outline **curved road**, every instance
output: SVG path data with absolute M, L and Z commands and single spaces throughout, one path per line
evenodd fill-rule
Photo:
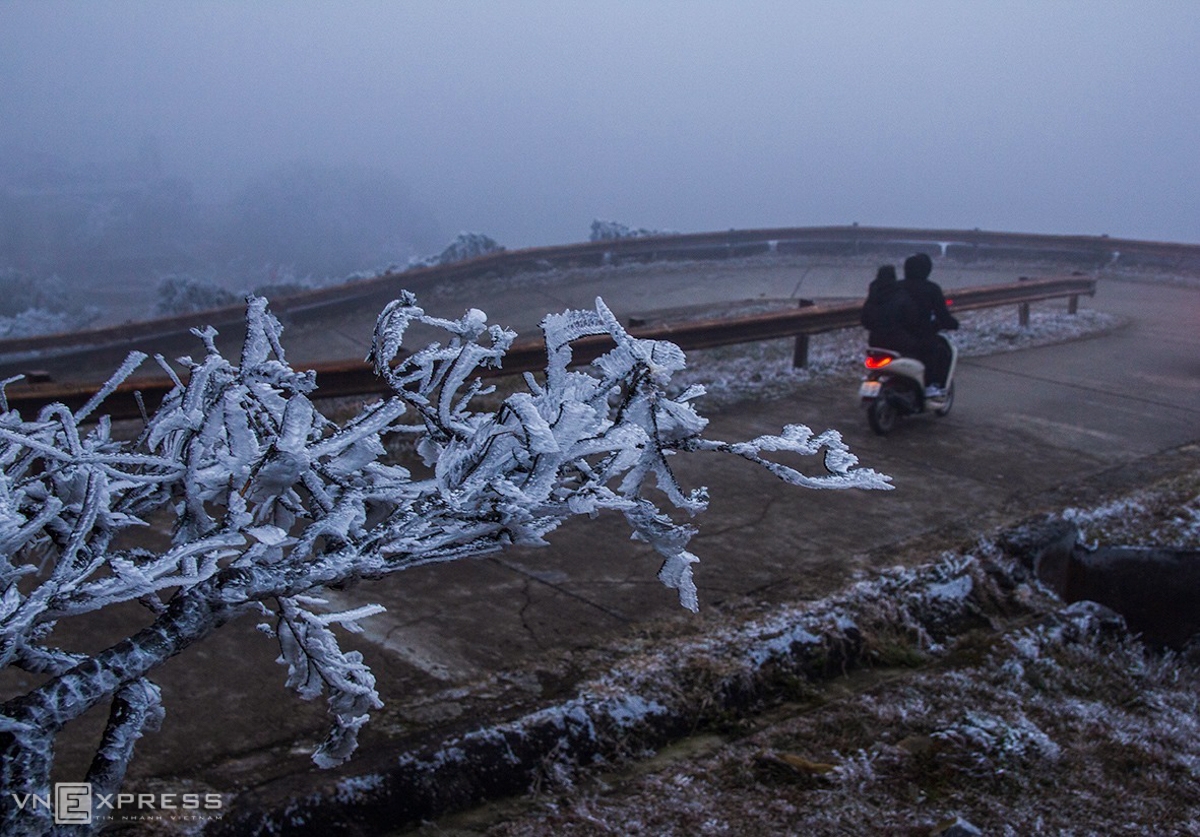
M 697 617 L 678 608 L 674 592 L 655 581 L 658 561 L 613 518 L 573 522 L 552 536 L 551 548 L 514 550 L 491 558 L 416 569 L 336 596 L 346 603 L 381 601 L 389 612 L 366 621 L 363 648 L 388 705 L 374 717 L 363 740 L 367 753 L 422 724 L 463 722 L 467 684 L 485 682 L 489 694 L 535 698 L 609 644 L 656 631 L 702 631 L 725 613 L 764 603 L 819 598 L 845 586 L 857 573 L 906 561 L 927 560 L 943 548 L 989 526 L 1071 501 L 1073 486 L 1135 486 L 1142 469 L 1200 460 L 1200 289 L 1102 278 L 1092 307 L 1124 316 L 1129 324 L 1105 335 L 1052 346 L 962 361 L 957 402 L 950 417 L 909 419 L 885 440 L 872 436 L 856 398 L 857 378 L 807 384 L 788 399 L 740 406 L 712 416 L 710 437 L 734 440 L 777 431 L 787 422 L 838 428 L 864 464 L 894 476 L 893 492 L 816 492 L 789 487 L 743 461 L 703 454 L 677 464 L 685 483 L 710 485 L 713 504 L 696 522 L 701 532 L 693 541 L 702 612 Z M 142 741 L 131 775 L 201 775 L 220 790 L 309 767 L 296 738 L 310 737 L 323 725 L 322 708 L 284 694 L 276 650 L 245 619 L 171 661 L 159 677 L 168 713 L 161 732 Z M 729 297 L 860 296 L 869 267 L 798 270 L 668 265 L 648 287 L 649 269 L 611 272 L 619 281 L 601 291 L 621 314 L 697 301 L 697 272 L 711 272 Z M 597 288 L 532 282 L 510 288 L 489 313 L 499 322 L 531 318 L 539 296 L 548 310 L 589 303 Z M 941 262 L 933 277 L 947 287 L 1014 280 L 1013 270 L 952 268 Z M 315 780 L 329 782 L 367 767 L 352 761 L 344 772 L 323 773 Z M 447 298 L 430 307 L 448 315 L 457 300 Z M 237 712 L 206 713 L 212 705 L 238 706 Z

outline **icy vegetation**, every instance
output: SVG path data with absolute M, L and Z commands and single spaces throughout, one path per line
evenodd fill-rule
M 0 339 L 13 339 L 48 334 L 59 334 L 71 332 L 84 328 L 98 316 L 97 308 L 92 307 L 82 314 L 48 310 L 41 308 L 28 308 L 12 316 L 0 316 Z
M 100 310 L 93 306 L 68 305 L 65 301 L 71 298 L 66 284 L 56 276 L 42 280 L 13 269 L 0 270 L 0 340 L 69 332 L 84 328 L 99 318 Z
M 243 276 L 246 287 L 253 286 L 253 290 L 239 293 L 231 292 L 215 278 L 182 273 L 165 275 L 158 281 L 154 315 L 162 317 L 185 314 L 238 305 L 249 295 L 278 299 L 297 294 L 332 286 L 346 285 L 367 280 L 398 269 L 394 264 L 374 270 L 360 271 L 341 277 L 297 276 L 291 266 L 267 265 L 255 277 Z
M 210 277 L 175 272 L 159 278 L 155 316 L 168 316 L 196 312 L 238 304 L 245 294 L 235 294 Z M 247 282 L 247 286 L 254 285 L 253 295 L 280 298 L 321 288 L 364 281 L 399 269 L 394 264 L 374 270 L 361 271 L 342 277 L 297 277 L 290 267 L 274 265 L 268 266 L 265 281 Z M 410 269 L 450 264 L 501 251 L 505 248 L 483 233 L 461 232 L 440 254 L 424 257 L 412 257 L 405 268 Z
M 1186 477 L 1179 477 L 1166 486 L 1157 486 L 1112 499 L 1094 508 L 1067 508 L 1060 516 L 1079 530 L 1083 542 L 1116 545 L 1151 545 L 1159 547 L 1200 550 L 1200 472 Z
M 835 430 L 816 434 L 797 424 L 747 442 L 730 443 L 702 438 L 706 422 L 690 404 L 704 389 L 694 385 L 672 398 L 671 378 L 684 367 L 684 353 L 672 343 L 632 338 L 604 305 L 548 316 L 542 325 L 548 350 L 547 370 L 492 410 L 478 409 L 478 369 L 499 365 L 515 336 L 473 308 L 457 321 L 428 317 L 407 292 L 379 315 L 369 360 L 393 392 L 338 425 L 314 407 L 314 374 L 291 369 L 280 341 L 281 328 L 260 297 L 248 303 L 246 340 L 236 364 L 218 353 L 214 329 L 196 330 L 206 350 L 201 360 L 181 359 L 188 370 L 133 441 L 117 441 L 99 411 L 107 394 L 130 375 L 145 357 L 132 354 L 103 390 L 76 412 L 51 404 L 30 420 L 5 407 L 0 416 L 0 662 L 45 677 L 44 683 L 0 708 L 3 793 L 47 795 L 56 734 L 71 720 L 107 701 L 112 711 L 87 779 L 97 794 L 119 789 L 137 739 L 163 716 L 159 692 L 148 676 L 164 661 L 245 612 L 261 615 L 260 629 L 278 640 L 288 686 L 308 700 L 324 695 L 333 725 L 312 758 L 320 767 L 340 764 L 355 750 L 359 730 L 382 701 L 360 653 L 341 650 L 335 628 L 353 631 L 380 608 L 370 604 L 331 613 L 320 589 L 421 565 L 492 553 L 512 545 L 537 545 L 567 518 L 613 509 L 663 559 L 658 575 L 688 609 L 697 609 L 690 526 L 676 522 L 655 499 L 691 516 L 705 509 L 707 491 L 680 487 L 667 460 L 675 453 L 718 450 L 755 462 L 791 484 L 813 488 L 890 489 L 889 478 L 859 465 Z M 146 607 L 147 627 L 94 655 L 57 647 L 53 630 L 60 621 L 131 601 Z M 126 545 L 121 537 L 156 512 L 173 516 L 172 545 L 159 553 Z M 383 438 L 392 434 L 411 435 L 427 472 L 418 475 L 386 460 Z M 607 334 L 614 347 L 584 370 L 570 369 L 572 340 Z M 22 812 L 4 808 L 4 834 L 42 834 L 50 828 L 48 811 Z M 401 350 L 406 331 L 415 322 L 442 330 L 447 338 L 409 355 Z M 770 458 L 777 453 L 818 456 L 818 474 L 804 473 Z
M 157 288 L 156 314 L 162 316 L 176 315 L 230 306 L 238 303 L 238 297 L 210 279 L 197 277 L 186 274 L 171 274 L 160 278 Z
M 545 794 L 537 810 L 487 830 L 489 837 L 730 834 L 883 835 L 933 834 L 958 819 L 989 835 L 1194 834 L 1200 829 L 1200 672 L 1171 657 L 1154 657 L 1101 614 L 1076 604 L 1033 626 L 1004 632 L 992 644 L 896 679 L 863 677 L 834 700 L 824 701 L 815 693 L 808 709 L 709 752 L 680 759 L 644 776 L 587 783 L 568 795 Z
M 505 248 L 489 237 L 481 233 L 463 231 L 440 254 L 421 258 L 414 258 L 408 263 L 409 268 L 429 267 L 454 263 L 505 250 Z
M 618 222 L 597 219 L 592 222 L 589 240 L 593 242 L 675 234 L 669 231 L 640 228 L 632 228 Z

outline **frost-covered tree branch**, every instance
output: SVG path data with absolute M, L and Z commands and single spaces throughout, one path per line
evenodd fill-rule
M 280 342 L 281 327 L 260 298 L 249 298 L 246 338 L 237 365 L 220 355 L 211 329 L 196 332 L 206 348 L 202 360 L 181 359 L 189 369 L 133 442 L 115 441 L 107 417 L 85 426 L 113 388 L 145 358 L 132 355 L 100 394 L 77 412 L 54 404 L 29 421 L 0 403 L 0 662 L 46 676 L 43 685 L 0 706 L 4 833 L 44 833 L 52 827 L 47 811 L 16 810 L 13 794 L 48 794 L 54 739 L 64 725 L 97 704 L 109 703 L 109 724 L 87 779 L 110 792 L 120 787 L 137 739 L 163 715 L 158 690 L 148 677 L 157 666 L 247 610 L 264 616 L 260 629 L 278 640 L 289 686 L 307 700 L 324 694 L 332 719 L 331 732 L 313 756 L 319 766 L 337 765 L 354 751 L 358 731 L 381 701 L 362 655 L 340 649 L 333 624 L 352 631 L 377 605 L 332 614 L 320 597 L 321 588 L 432 563 L 495 552 L 511 545 L 537 545 L 568 518 L 613 509 L 664 559 L 658 576 L 689 609 L 697 609 L 689 526 L 675 522 L 654 498 L 692 516 L 707 505 L 705 489 L 681 489 L 667 461 L 676 452 L 720 449 L 759 463 L 789 483 L 812 488 L 890 488 L 887 477 L 860 467 L 835 431 L 815 435 L 803 426 L 735 445 L 701 438 L 706 422 L 691 406 L 702 387 L 671 396 L 671 375 L 684 367 L 684 355 L 674 344 L 631 338 L 605 306 L 548 316 L 543 325 L 548 351 L 547 372 L 493 410 L 477 409 L 479 369 L 499 366 L 515 335 L 473 310 L 454 322 L 428 316 L 407 292 L 379 315 L 370 358 L 392 393 L 339 426 L 314 407 L 315 375 L 290 368 Z M 53 633 L 58 622 L 133 600 L 147 607 L 147 627 L 90 657 L 56 647 Z M 171 546 L 158 553 L 127 545 L 127 533 L 162 508 L 174 514 Z M 410 433 L 428 474 L 418 475 L 386 459 L 383 437 Z M 608 334 L 615 346 L 586 370 L 570 369 L 572 340 Z M 446 341 L 402 356 L 406 329 L 415 322 L 444 330 Z M 807 475 L 766 458 L 773 451 L 823 455 L 824 474 Z

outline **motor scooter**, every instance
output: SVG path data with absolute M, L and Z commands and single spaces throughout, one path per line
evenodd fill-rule
M 954 380 L 958 351 L 953 342 L 945 334 L 938 334 L 939 338 L 945 341 L 950 348 L 951 360 L 943 395 L 938 397 L 926 396 L 924 381 L 924 363 L 888 349 L 873 347 L 867 349 L 865 361 L 867 373 L 862 382 L 859 393 L 873 431 L 879 435 L 888 435 L 900 417 L 930 411 L 940 418 L 950 413 L 954 400 Z

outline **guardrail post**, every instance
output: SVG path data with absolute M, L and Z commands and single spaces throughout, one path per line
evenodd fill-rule
M 793 357 L 793 368 L 805 368 L 808 362 L 809 334 L 798 334 L 795 339 L 795 343 Z M 815 305 L 814 300 L 804 299 L 798 300 L 798 307 L 805 308 Z
M 1018 312 L 1019 326 L 1023 328 L 1028 327 L 1030 318 L 1030 304 L 1027 302 L 1018 303 Z M 1018 278 L 1018 282 L 1028 282 L 1030 277 L 1022 276 Z
M 1070 295 L 1068 302 L 1068 313 L 1072 315 L 1077 314 L 1078 308 L 1078 302 L 1079 298 L 1078 295 Z
M 793 368 L 804 368 L 807 366 L 808 358 L 809 335 L 805 334 L 796 335 L 793 359 Z

